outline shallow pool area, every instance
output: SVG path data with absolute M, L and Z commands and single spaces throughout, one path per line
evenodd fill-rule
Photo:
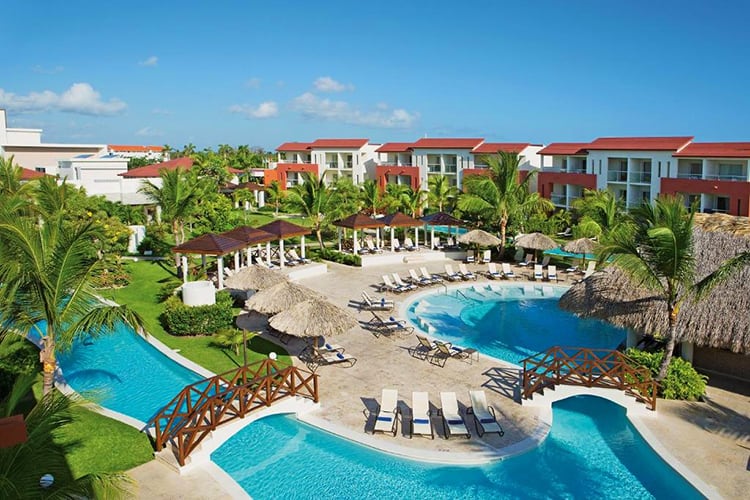
M 436 233 L 443 233 L 453 235 L 458 235 L 465 234 L 469 230 L 464 227 L 453 226 L 439 225 L 430 225 L 428 224 L 424 226 L 424 230 L 427 235 L 433 228 Z
M 703 498 L 700 494 L 653 451 L 628 421 L 623 408 L 607 400 L 590 396 L 579 396 L 556 403 L 553 407 L 554 420 L 549 436 L 539 447 L 527 453 L 485 466 L 444 466 L 411 461 L 375 451 L 300 422 L 291 416 L 273 416 L 254 422 L 238 433 L 212 454 L 212 458 L 255 499 L 290 498 L 384 498 L 388 497 L 453 499 L 514 498 Z
M 565 346 L 615 349 L 626 339 L 627 331 L 597 319 L 583 319 L 560 309 L 557 302 L 568 287 L 553 285 L 502 283 L 481 283 L 445 290 L 436 290 L 429 294 L 419 296 L 406 307 L 406 317 L 421 331 L 437 338 L 463 347 L 474 348 L 483 354 L 517 364 L 527 357 L 556 345 Z

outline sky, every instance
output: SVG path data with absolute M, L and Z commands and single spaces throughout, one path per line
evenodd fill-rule
M 694 135 L 698 141 L 750 141 L 750 63 L 750 6 L 742 1 L 504 1 L 380 0 L 371 2 L 327 0 L 130 2 L 4 0 L 0 47 L 0 108 L 6 108 L 10 127 L 43 128 L 43 142 L 194 145 L 198 148 L 245 144 L 272 150 L 285 141 L 311 141 L 317 138 L 368 138 L 371 142 L 414 141 L 421 137 L 483 137 L 489 141 L 546 143 L 564 141 L 587 142 L 601 136 Z

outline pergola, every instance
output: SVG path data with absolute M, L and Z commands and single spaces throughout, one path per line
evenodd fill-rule
M 430 244 L 431 248 L 435 249 L 435 236 L 434 225 L 441 225 L 448 226 L 449 230 L 449 237 L 450 235 L 450 227 L 454 226 L 458 227 L 462 225 L 464 222 L 445 212 L 437 212 L 422 217 L 421 220 L 425 223 L 431 226 L 431 235 Z
M 331 223 L 338 228 L 338 250 L 342 252 L 342 229 L 353 229 L 353 253 L 357 255 L 359 248 L 359 244 L 357 236 L 357 230 L 377 228 L 376 237 L 376 246 L 380 248 L 380 228 L 386 227 L 382 221 L 363 214 L 355 214 L 343 219 Z
M 284 239 L 301 236 L 301 252 L 300 257 L 304 259 L 306 254 L 305 235 L 309 235 L 312 231 L 309 228 L 297 225 L 284 220 L 277 219 L 269 223 L 257 228 L 273 235 L 275 239 L 279 239 L 279 248 L 280 256 L 279 261 L 282 268 L 284 267 Z M 266 251 L 267 263 L 271 265 L 271 252 L 270 241 L 266 243 Z
M 235 239 L 220 235 L 209 233 L 190 240 L 182 244 L 173 248 L 174 253 L 182 254 L 182 260 L 183 280 L 186 284 L 188 280 L 188 260 L 185 254 L 198 254 L 202 256 L 203 265 L 205 265 L 205 259 L 206 255 L 216 256 L 218 263 L 218 288 L 222 290 L 224 286 L 223 279 L 224 270 L 223 259 L 224 255 L 239 251 L 247 245 L 243 242 Z
M 260 259 L 260 245 L 271 241 L 275 239 L 274 235 L 263 230 L 247 226 L 239 226 L 234 229 L 220 234 L 222 236 L 241 241 L 247 245 L 246 260 L 246 266 L 252 265 L 251 248 L 253 245 L 257 245 L 258 255 L 257 259 Z M 240 253 L 235 253 L 235 269 L 239 269 L 240 265 Z
M 419 227 L 424 225 L 424 222 L 399 212 L 387 215 L 379 220 L 386 226 L 390 227 L 391 241 L 391 251 L 394 251 L 394 227 L 414 227 L 415 243 L 418 249 L 419 243 L 419 235 L 418 231 Z

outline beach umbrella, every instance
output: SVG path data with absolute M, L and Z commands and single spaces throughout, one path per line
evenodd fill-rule
M 558 248 L 559 245 L 551 238 L 541 233 L 536 232 L 534 233 L 525 234 L 516 238 L 515 243 L 516 246 L 537 251 L 538 250 L 549 250 L 554 248 Z
M 487 247 L 498 246 L 502 243 L 501 239 L 485 231 L 478 229 L 474 229 L 458 237 L 458 242 L 465 244 L 473 244 L 482 247 Z
M 340 334 L 344 333 L 358 325 L 357 320 L 344 310 L 322 298 L 310 298 L 296 304 L 272 317 L 269 321 L 270 326 L 277 330 L 296 337 L 305 337 L 314 338 Z
M 248 299 L 245 304 L 246 309 L 253 310 L 265 314 L 271 315 L 276 314 L 302 301 L 315 297 L 320 297 L 317 293 L 310 289 L 287 281 L 284 281 L 258 292 Z
M 570 253 L 581 254 L 582 258 L 582 266 L 584 266 L 586 262 L 586 254 L 592 254 L 596 248 L 596 243 L 589 238 L 578 238 L 580 239 L 573 240 L 569 242 L 564 245 L 563 250 Z
M 283 282 L 287 281 L 286 277 L 279 272 L 270 269 L 255 265 L 251 265 L 234 274 L 226 279 L 226 286 L 238 290 L 262 290 Z

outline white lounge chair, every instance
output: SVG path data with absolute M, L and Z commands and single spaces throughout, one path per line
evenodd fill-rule
M 497 268 L 495 263 L 493 262 L 489 262 L 488 265 L 487 277 L 491 279 L 500 279 L 503 277 L 501 273 L 497 271 Z
M 419 286 L 429 286 L 434 283 L 431 278 L 427 278 L 419 276 L 414 269 L 409 269 L 409 272 L 411 283 L 415 284 Z
M 422 277 L 429 279 L 431 279 L 433 283 L 440 283 L 444 281 L 442 277 L 436 274 L 432 274 L 427 271 L 426 267 L 423 266 L 419 268 L 421 273 Z
M 444 245 L 448 248 L 452 248 L 456 246 L 455 242 L 452 236 L 449 236 L 446 241 L 446 245 Z
M 531 265 L 533 262 L 533 254 L 526 254 L 526 255 L 523 261 L 517 263 L 518 266 L 523 266 L 523 267 Z
M 463 279 L 467 280 L 470 279 L 476 280 L 477 276 L 473 272 L 469 271 L 464 263 L 459 263 L 459 273 Z
M 397 285 L 394 285 L 389 276 L 387 274 L 382 276 L 383 281 L 383 285 L 381 285 L 381 290 L 383 289 L 387 291 L 391 291 L 397 293 L 401 293 L 408 290 L 404 288 Z
M 463 435 L 468 439 L 472 436 L 466 424 L 464 419 L 461 415 L 459 409 L 456 394 L 455 392 L 440 392 L 441 406 L 440 414 L 442 418 L 445 436 L 447 440 L 452 436 L 458 436 Z
M 445 248 L 441 241 L 441 240 L 439 236 L 435 238 L 434 243 L 433 249 L 438 250 L 442 250 Z
M 549 282 L 553 281 L 557 282 L 558 280 L 557 270 L 555 265 L 550 265 L 548 266 L 547 279 Z
M 374 434 L 377 432 L 391 433 L 396 436 L 398 424 L 397 415 L 398 417 L 398 394 L 397 390 L 391 389 L 382 389 L 381 402 L 378 408 L 372 433 Z
M 534 267 L 534 272 L 533 276 L 534 280 L 542 281 L 543 279 L 543 268 L 541 264 L 535 264 Z
M 408 350 L 411 356 L 423 360 L 427 359 L 433 355 L 437 352 L 437 348 L 436 343 L 431 341 L 425 337 L 421 335 L 415 335 L 417 339 L 418 344 Z
M 397 252 L 399 252 L 403 249 L 398 239 L 399 238 L 394 238 L 393 243 L 393 250 Z
M 487 249 L 489 250 L 484 250 L 482 259 L 482 263 L 490 263 L 491 259 L 491 250 Z
M 372 240 L 373 239 L 365 239 L 365 244 L 370 253 L 382 253 L 382 249 L 376 246 Z
M 475 256 L 473 251 L 469 250 L 467 250 L 465 261 L 467 263 L 474 263 L 475 261 Z
M 583 279 L 585 279 L 592 275 L 595 271 L 596 263 L 596 261 L 589 261 L 586 269 L 584 273 Z
M 487 433 L 498 433 L 499 436 L 503 436 L 504 432 L 496 418 L 494 408 L 487 404 L 485 392 L 482 390 L 477 391 L 469 391 L 471 406 L 467 412 L 473 414 L 477 428 L 480 437 Z
M 410 439 L 414 434 L 428 436 L 434 439 L 434 433 L 431 421 L 431 412 L 429 408 L 429 397 L 427 392 L 415 392 L 412 393 L 412 415 L 410 433 Z
M 416 289 L 418 287 L 414 284 L 408 283 L 406 283 L 403 281 L 398 273 L 392 273 L 396 286 L 401 287 L 404 291 L 408 291 Z
M 362 294 L 363 301 L 359 309 L 388 311 L 392 310 L 395 306 L 395 302 L 384 297 L 375 300 L 365 291 L 363 291 Z
M 297 253 L 296 249 L 293 248 L 289 250 L 289 255 L 291 259 L 295 260 L 299 263 L 302 264 L 306 264 L 310 262 L 310 260 L 305 258 L 301 258 Z
M 520 276 L 515 275 L 514 271 L 511 268 L 509 263 L 503 263 L 501 264 L 503 275 L 506 279 L 517 278 Z
M 548 266 L 549 263 L 551 258 L 549 255 L 545 255 L 542 260 L 541 265 L 543 268 Z
M 412 251 L 416 250 L 416 247 L 411 239 L 411 238 L 408 237 L 404 239 L 404 243 L 403 248 L 404 248 L 408 251 Z
M 369 330 L 377 337 L 384 336 L 391 339 L 395 338 L 395 336 L 403 337 L 414 332 L 414 328 L 407 325 L 406 321 L 397 319 L 391 316 L 386 321 L 375 312 L 377 311 L 369 310 L 373 317 L 368 321 L 360 321 L 360 325 L 364 328 Z
M 568 237 L 572 235 L 572 228 L 570 227 L 568 227 L 564 230 L 566 231 L 556 233 L 557 236 L 562 237 Z
M 451 264 L 446 264 L 445 266 L 446 278 L 451 281 L 458 281 L 462 280 L 462 276 L 454 271 Z

